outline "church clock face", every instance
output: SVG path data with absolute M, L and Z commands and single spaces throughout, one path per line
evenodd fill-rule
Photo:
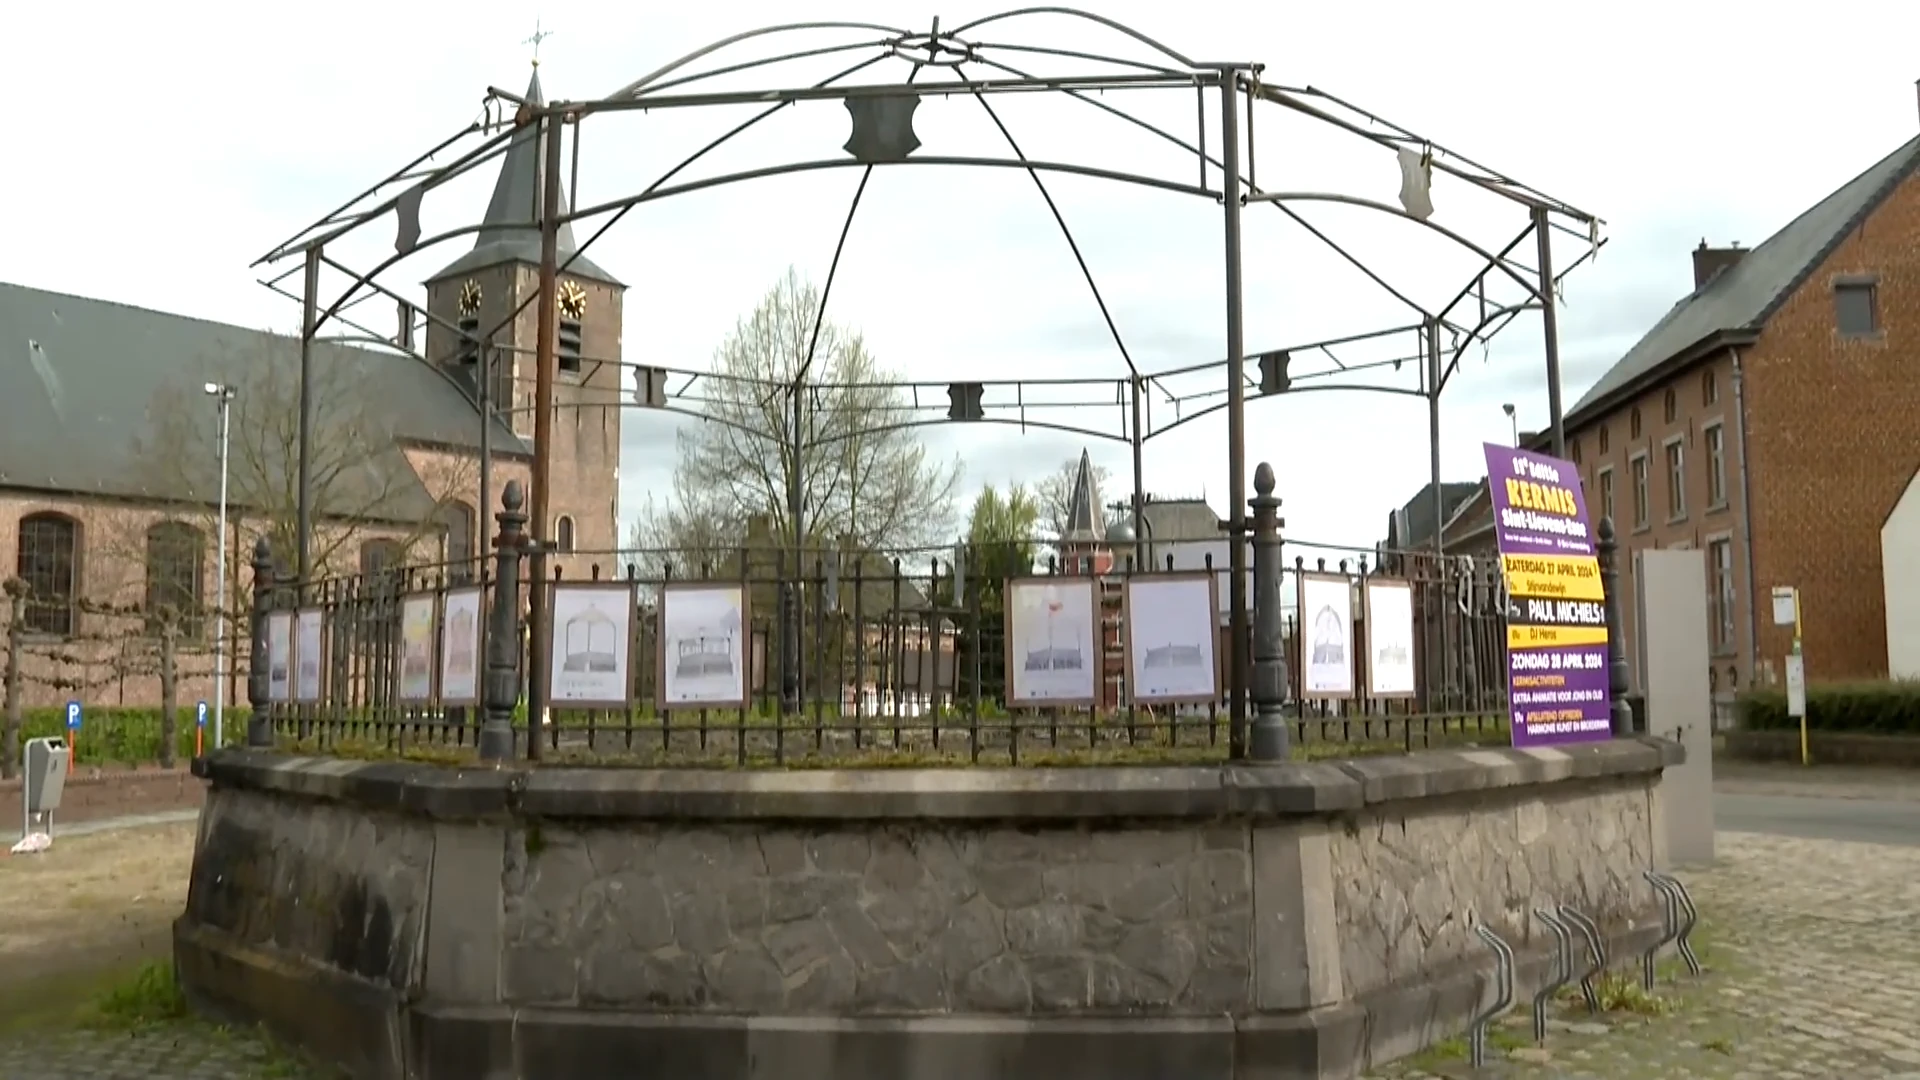
M 461 315 L 471 317 L 478 312 L 482 299 L 482 290 L 480 284 L 472 279 L 468 279 L 462 284 L 458 298 L 458 305 Z
M 565 318 L 577 321 L 584 316 L 586 309 L 586 294 L 577 282 L 568 281 L 560 287 L 558 297 L 558 307 Z

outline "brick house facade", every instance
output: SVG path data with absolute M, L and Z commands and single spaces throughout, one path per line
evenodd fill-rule
M 1632 552 L 1648 548 L 1694 548 L 1706 553 L 1713 687 L 1721 693 L 1780 680 L 1792 630 L 1773 626 L 1766 598 L 1775 586 L 1797 586 L 1802 597 L 1804 650 L 1811 679 L 1826 680 L 1885 676 L 1888 660 L 1879 530 L 1920 464 L 1920 224 L 1920 140 L 1915 138 L 1753 248 L 1700 246 L 1692 255 L 1693 289 L 1570 410 L 1565 419 L 1568 456 L 1577 462 L 1593 516 L 1613 516 L 1621 540 L 1623 585 L 1632 596 Z M 1485 483 L 1448 520 L 1444 535 L 1447 550 L 1492 552 Z M 1635 627 L 1627 620 L 1627 656 L 1635 658 Z M 1548 447 L 1544 433 L 1522 440 L 1538 450 Z

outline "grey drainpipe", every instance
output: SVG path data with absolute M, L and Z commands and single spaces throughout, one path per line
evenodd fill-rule
M 1760 675 L 1758 651 L 1759 600 L 1757 592 L 1751 507 L 1751 470 L 1749 465 L 1744 370 L 1737 347 L 1728 347 L 1732 362 L 1736 415 L 1737 448 L 1742 494 L 1742 504 L 1740 517 L 1746 585 L 1748 596 L 1749 665 L 1748 686 L 1753 685 Z

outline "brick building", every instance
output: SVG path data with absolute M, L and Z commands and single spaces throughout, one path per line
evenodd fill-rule
M 1802 597 L 1805 654 L 1811 679 L 1885 676 L 1888 656 L 1880 531 L 1920 462 L 1920 139 L 1914 139 L 1864 171 L 1754 248 L 1700 246 L 1691 253 L 1691 290 L 1576 403 L 1566 416 L 1567 454 L 1578 464 L 1592 515 L 1615 518 L 1630 596 L 1632 551 L 1651 547 L 1700 549 L 1707 559 L 1713 686 L 1722 692 L 1779 679 L 1792 631 L 1773 626 L 1766 599 L 1774 586 L 1796 586 Z M 1483 484 L 1450 515 L 1443 534 L 1448 551 L 1490 551 L 1489 510 Z M 1545 434 L 1522 440 L 1545 450 Z
M 292 546 L 299 343 L 287 336 L 0 283 L 0 579 L 18 578 L 29 587 L 24 689 L 28 705 L 50 705 L 76 697 L 100 705 L 153 705 L 159 701 L 155 639 L 167 626 L 179 636 L 181 702 L 211 697 L 219 478 L 214 383 L 230 387 L 228 597 L 241 595 L 254 538 L 268 535 L 286 559 Z M 479 506 L 480 353 L 451 332 L 429 323 L 424 357 L 325 342 L 314 347 L 314 559 L 321 573 L 361 572 L 399 561 L 463 560 L 483 551 L 495 507 Z M 551 527 L 567 576 L 586 576 L 615 544 L 619 437 L 621 284 L 582 257 L 561 276 Z M 468 332 L 503 316 L 537 285 L 536 144 L 530 127 L 510 142 L 474 248 L 426 281 L 424 309 Z M 491 347 L 492 489 L 495 502 L 507 481 L 528 479 L 536 312 L 530 307 Z M 415 342 L 415 312 L 403 306 L 393 343 Z M 574 237 L 562 230 L 561 258 L 575 253 Z M 527 96 L 541 100 L 537 75 Z M 229 701 L 244 684 L 232 678 Z

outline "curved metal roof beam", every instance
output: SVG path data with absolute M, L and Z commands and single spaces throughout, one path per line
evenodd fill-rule
M 1203 70 L 1203 66 L 1184 54 L 1143 33 L 1115 20 L 1083 10 L 1061 6 L 1041 6 L 1010 10 L 974 20 L 953 29 L 947 36 L 956 37 L 978 27 L 1018 17 L 1043 14 L 1063 15 L 1083 19 L 1112 29 L 1164 55 L 1190 70 Z
M 820 21 L 772 25 L 738 33 L 701 47 L 661 67 L 607 96 L 608 100 L 638 97 L 654 82 L 698 59 L 740 42 L 774 34 L 811 30 L 861 30 L 879 32 L 896 38 L 911 36 L 912 32 L 902 28 L 876 23 L 840 21 Z

